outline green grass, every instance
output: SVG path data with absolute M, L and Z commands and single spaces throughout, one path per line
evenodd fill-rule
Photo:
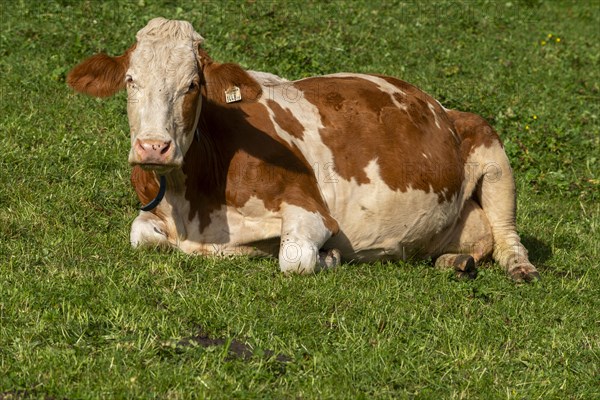
M 0 398 L 343 398 L 600 399 L 600 123 L 600 3 L 596 1 L 525 1 L 296 3 L 242 2 L 200 4 L 144 1 L 107 3 L 92 1 L 35 2 L 2 0 L 0 40 Z M 544 279 L 537 285 L 516 285 L 494 264 L 487 265 L 475 281 L 462 282 L 425 264 L 393 263 L 344 266 L 335 271 L 306 277 L 282 277 L 274 260 L 206 259 L 173 252 L 133 251 L 128 244 L 129 225 L 137 213 L 138 203 L 128 181 L 127 154 L 129 143 L 124 94 L 102 101 L 72 94 L 63 81 L 70 67 L 99 50 L 118 55 L 132 43 L 136 31 L 155 15 L 190 20 L 206 39 L 206 48 L 215 60 L 237 62 L 251 69 L 269 71 L 290 78 L 344 71 L 388 73 L 418 85 L 450 107 L 479 113 L 491 121 L 502 135 L 517 178 L 520 233 Z M 205 347 L 199 339 L 203 334 L 226 342 Z M 235 356 L 236 345 L 246 346 L 252 357 Z

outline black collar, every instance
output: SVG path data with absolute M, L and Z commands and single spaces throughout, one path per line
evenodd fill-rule
M 143 211 L 150 211 L 157 207 L 161 201 L 164 197 L 166 190 L 166 178 L 163 174 L 160 177 L 160 184 L 159 191 L 156 197 L 146 205 L 140 208 L 142 212 Z

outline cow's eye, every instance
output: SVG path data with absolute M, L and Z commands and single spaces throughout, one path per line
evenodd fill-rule
M 188 93 L 193 92 L 199 87 L 195 81 L 192 81 L 189 86 L 187 90 Z
M 126 75 L 125 80 L 126 84 L 129 86 L 134 86 L 134 80 L 132 76 L 130 75 Z

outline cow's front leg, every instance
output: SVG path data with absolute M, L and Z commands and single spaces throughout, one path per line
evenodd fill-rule
M 324 252 L 320 252 L 321 246 L 332 236 L 332 232 L 325 224 L 323 216 L 317 212 L 310 212 L 300 207 L 287 205 L 283 211 L 282 231 L 279 255 L 279 262 L 281 271 L 286 274 L 292 273 L 309 274 L 323 269 L 337 266 L 340 262 L 340 252 L 334 249 Z
M 170 244 L 168 240 L 166 225 L 161 219 L 152 213 L 141 211 L 140 213 L 133 222 L 131 227 L 130 238 L 131 245 L 134 247 L 147 246 L 169 246 Z

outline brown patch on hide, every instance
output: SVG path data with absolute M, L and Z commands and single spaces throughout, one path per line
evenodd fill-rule
M 304 135 L 304 127 L 293 114 L 289 109 L 285 109 L 279 104 L 272 99 L 268 99 L 267 102 L 268 107 L 272 110 L 274 117 L 274 121 L 284 130 L 292 136 L 298 139 L 302 140 Z
M 435 100 L 411 85 L 393 78 L 384 78 L 397 88 L 398 92 L 392 94 L 382 91 L 378 85 L 360 77 L 319 77 L 305 79 L 294 83 L 294 87 L 298 89 L 308 101 L 317 107 L 324 128 L 319 131 L 324 144 L 330 148 L 333 154 L 335 171 L 344 179 L 349 181 L 353 179 L 359 184 L 370 184 L 365 169 L 374 159 L 379 167 L 381 178 L 391 190 L 405 191 L 415 189 L 437 193 L 440 202 L 447 201 L 460 190 L 463 178 L 463 163 L 460 156 L 460 145 L 452 133 L 452 125 L 443 110 Z M 394 97 L 404 107 L 399 107 L 393 102 Z

